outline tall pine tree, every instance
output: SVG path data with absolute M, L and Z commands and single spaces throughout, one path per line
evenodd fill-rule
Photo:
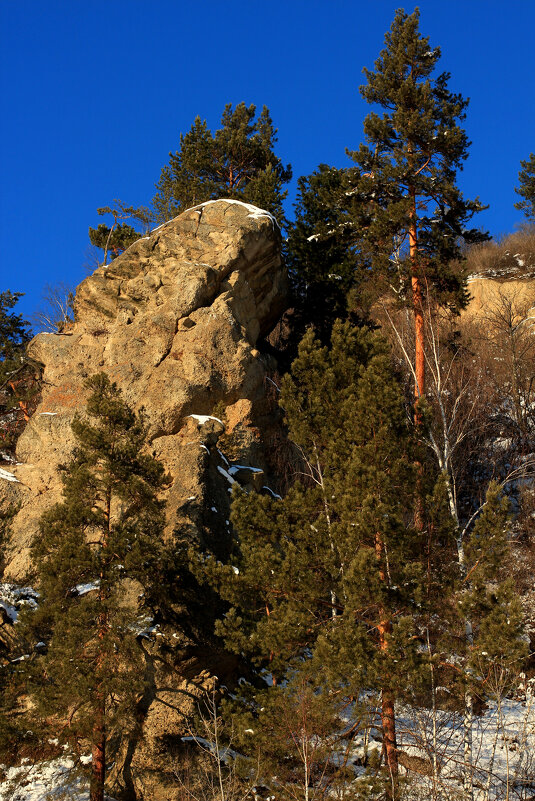
M 45 654 L 36 656 L 31 667 L 34 696 L 42 716 L 68 720 L 66 726 L 58 726 L 63 736 L 90 740 L 92 751 L 90 801 L 102 801 L 106 767 L 106 745 L 113 727 L 126 728 L 134 703 L 143 689 L 144 662 L 136 638 L 144 624 L 161 571 L 161 540 L 165 515 L 158 493 L 165 481 L 162 465 L 146 453 L 147 436 L 144 418 L 130 409 L 115 385 L 102 372 L 86 380 L 90 392 L 86 418 L 76 417 L 72 424 L 77 443 L 71 462 L 63 468 L 63 501 L 42 515 L 39 535 L 33 543 L 32 556 L 37 569 L 41 598 L 37 611 L 29 615 L 28 626 L 46 646 Z
M 487 236 L 466 227 L 472 216 L 483 208 L 479 202 L 465 199 L 456 184 L 456 175 L 467 158 L 469 143 L 461 124 L 465 118 L 468 101 L 448 89 L 449 73 L 432 77 L 441 55 L 439 48 L 430 48 L 429 38 L 420 35 L 418 8 L 410 15 L 399 9 L 385 39 L 385 45 L 372 70 L 364 69 L 367 82 L 361 88 L 361 93 L 368 103 L 378 107 L 383 113 L 370 112 L 364 123 L 365 143 L 349 154 L 357 166 L 357 178 L 352 192 L 361 199 L 358 205 L 358 227 L 373 270 L 413 309 L 415 334 L 415 395 L 417 399 L 425 395 L 425 311 L 437 303 L 459 308 L 467 302 L 465 277 L 458 265 L 462 245 L 479 241 Z

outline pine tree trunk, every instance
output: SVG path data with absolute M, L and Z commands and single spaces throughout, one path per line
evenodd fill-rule
M 415 425 L 419 428 L 422 424 L 422 416 L 418 406 L 418 401 L 425 396 L 425 339 L 421 280 L 418 271 L 417 246 L 417 231 L 416 200 L 414 187 L 410 186 L 409 190 L 410 202 L 410 209 L 409 240 L 411 271 L 412 299 L 415 324 L 415 386 L 414 391 L 416 407 L 415 414 Z M 424 528 L 424 521 L 422 491 L 422 467 L 420 464 L 418 472 L 418 486 L 416 495 L 415 524 L 416 530 L 422 532 Z
M 409 244 L 410 252 L 412 299 L 415 327 L 415 400 L 425 397 L 425 342 L 423 308 L 421 280 L 418 270 L 417 249 L 417 227 L 415 190 L 412 186 L 409 190 L 410 202 Z M 417 412 L 416 423 L 420 422 L 419 416 Z
M 385 755 L 386 763 L 390 779 L 389 788 L 387 792 L 387 797 L 393 800 L 396 796 L 396 789 L 399 770 L 398 759 L 396 735 L 394 695 L 388 690 L 383 689 L 381 709 L 381 719 L 383 731 L 383 744 Z
M 104 801 L 104 788 L 106 768 L 106 739 L 105 698 L 101 685 L 97 685 L 95 714 L 93 725 L 92 750 L 92 769 L 90 789 L 90 801 Z M 104 660 L 102 643 L 109 629 L 109 618 L 106 609 L 102 608 L 98 617 L 98 638 L 100 642 L 96 668 L 97 674 L 101 673 Z M 104 551 L 108 546 L 111 527 L 111 488 L 107 488 L 105 503 L 106 526 L 101 543 L 101 550 Z M 104 570 L 101 565 L 100 578 L 99 600 L 102 606 L 104 603 Z
M 92 767 L 90 787 L 90 801 L 103 801 L 104 797 L 104 789 L 106 766 L 106 756 L 105 752 L 106 746 L 105 715 L 104 704 L 100 700 L 98 706 L 95 712 L 95 718 L 93 727 L 92 750 Z
M 382 687 L 381 719 L 383 732 L 383 746 L 386 764 L 389 775 L 389 781 L 387 793 L 387 798 L 393 801 L 396 797 L 397 782 L 399 770 L 396 735 L 395 708 L 394 695 L 388 687 Z M 379 608 L 380 621 L 378 625 L 379 643 L 379 649 L 384 652 L 388 652 L 388 635 L 391 631 L 391 623 L 384 608 Z M 384 567 L 384 542 L 381 533 L 377 532 L 375 536 L 375 552 L 379 565 L 379 575 L 382 582 L 386 582 L 387 576 Z

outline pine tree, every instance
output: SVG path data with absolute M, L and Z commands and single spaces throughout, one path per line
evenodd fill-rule
M 23 372 L 28 363 L 25 352 L 26 346 L 32 336 L 29 329 L 29 324 L 21 315 L 11 311 L 23 294 L 7 290 L 0 293 L 0 409 L 4 414 L 18 408 L 22 424 L 29 419 L 28 403 L 33 392 L 24 379 Z M 0 444 L 8 450 L 13 447 L 20 429 L 17 421 L 13 422 L 4 417 L 0 430 Z
M 497 483 L 492 482 L 488 488 L 484 505 L 470 535 L 462 549 L 462 555 L 458 599 L 458 622 L 464 631 L 459 641 L 463 643 L 462 654 L 465 709 L 464 716 L 464 749 L 465 771 L 464 793 L 466 801 L 473 799 L 472 709 L 474 693 L 484 698 L 496 689 L 495 675 L 500 674 L 500 691 L 503 695 L 514 686 L 514 679 L 520 671 L 528 650 L 523 637 L 524 623 L 521 605 L 510 579 L 503 578 L 503 568 L 511 558 L 508 537 L 510 522 L 510 503 Z M 459 646 L 452 645 L 457 654 Z
M 170 154 L 169 164 L 162 169 L 153 203 L 159 222 L 175 217 L 187 208 L 212 199 L 223 198 L 239 199 L 268 210 L 282 222 L 284 217 L 282 203 L 287 194 L 282 188 L 291 178 L 291 169 L 288 164 L 285 168 L 274 152 L 276 133 L 268 110 L 265 106 L 255 120 L 256 106 L 241 102 L 234 109 L 230 103 L 224 109 L 221 121 L 222 127 L 212 134 L 205 121 L 197 117 L 188 133 L 180 135 L 180 150 Z
M 296 325 L 299 340 L 311 323 L 322 340 L 327 342 L 335 319 L 361 319 L 367 317 L 367 306 L 364 287 L 369 270 L 369 264 L 359 249 L 359 237 L 355 225 L 354 197 L 351 191 L 354 169 L 340 169 L 322 164 L 309 176 L 299 178 L 295 221 L 290 224 L 286 249 L 286 259 L 292 284 L 297 314 Z
M 7 290 L 0 293 L 0 387 L 10 380 L 23 363 L 25 346 L 31 338 L 28 322 L 24 320 L 22 315 L 10 311 L 24 294 Z
M 67 725 L 59 728 L 62 736 L 89 740 L 92 746 L 91 801 L 102 801 L 106 766 L 106 745 L 114 726 L 128 727 L 134 703 L 143 689 L 143 658 L 136 639 L 147 618 L 161 574 L 161 540 L 164 523 L 163 506 L 157 495 L 165 480 L 162 465 L 146 453 L 147 431 L 143 416 L 132 411 L 103 372 L 88 379 L 85 386 L 90 390 L 86 418 L 76 417 L 71 425 L 77 442 L 71 462 L 63 468 L 63 501 L 45 513 L 40 522 L 40 533 L 32 545 L 32 556 L 37 572 L 41 596 L 39 607 L 27 620 L 29 628 L 47 647 L 44 655 L 36 655 L 30 668 L 35 700 L 42 717 L 67 718 Z
M 144 207 L 135 208 L 131 206 L 127 206 L 121 200 L 115 200 L 114 205 L 98 208 L 97 212 L 99 216 L 112 215 L 113 223 L 109 226 L 101 222 L 96 229 L 89 227 L 89 238 L 93 246 L 103 250 L 104 254 L 102 263 L 106 266 L 109 252 L 116 257 L 140 237 L 140 232 L 124 221 L 132 219 L 142 226 L 142 231 L 146 233 L 153 219 L 152 213 Z
M 219 627 L 231 648 L 250 655 L 278 680 L 310 658 L 316 677 L 322 676 L 327 688 L 356 698 L 364 688 L 380 692 L 387 789 L 395 797 L 398 772 L 394 701 L 412 685 L 420 684 L 422 657 L 417 648 L 417 620 L 425 607 L 426 583 L 422 537 L 411 525 L 415 480 L 415 455 L 400 388 L 390 363 L 389 347 L 377 336 L 338 322 L 333 329 L 330 348 L 321 346 L 310 332 L 305 336 L 290 375 L 284 381 L 280 400 L 287 416 L 291 437 L 307 455 L 309 479 L 291 489 L 283 501 L 239 492 L 233 504 L 232 519 L 237 540 L 231 566 L 220 568 L 211 559 L 204 565 L 232 607 Z
M 350 743 L 351 735 L 345 739 L 341 733 L 349 728 L 344 720 L 345 705 L 338 695 L 321 686 L 306 665 L 300 670 L 287 673 L 283 684 L 267 687 L 263 681 L 263 687 L 242 683 L 239 695 L 225 698 L 221 705 L 221 717 L 233 731 L 233 747 L 247 758 L 243 765 L 238 761 L 237 768 L 251 773 L 251 764 L 257 763 L 260 776 L 266 777 L 273 795 L 282 800 L 345 797 L 344 791 L 354 778 L 353 770 L 340 765 L 340 754 Z M 361 798 L 353 784 L 351 798 L 356 801 Z
M 418 8 L 410 15 L 399 9 L 385 39 L 385 47 L 376 62 L 374 71 L 364 69 L 367 81 L 360 92 L 367 101 L 383 110 L 382 114 L 371 112 L 364 122 L 365 143 L 356 151 L 348 153 L 357 166 L 358 178 L 353 189 L 355 196 L 360 198 L 358 224 L 373 270 L 395 289 L 399 297 L 406 298 L 413 312 L 415 329 L 415 395 L 417 399 L 425 394 L 425 351 L 424 310 L 437 303 L 459 308 L 467 302 L 465 277 L 458 265 L 462 243 L 468 244 L 486 239 L 486 235 L 466 227 L 472 216 L 483 208 L 479 202 L 465 199 L 456 185 L 456 175 L 467 157 L 469 142 L 461 123 L 465 118 L 468 101 L 448 89 L 449 73 L 432 76 L 441 55 L 439 48 L 430 48 L 429 39 L 420 35 Z
M 535 223 L 535 153 L 531 153 L 529 159 L 520 162 L 522 168 L 519 173 L 519 180 L 520 186 L 515 188 L 515 192 L 523 198 L 515 204 L 515 208 L 522 211 L 531 223 Z

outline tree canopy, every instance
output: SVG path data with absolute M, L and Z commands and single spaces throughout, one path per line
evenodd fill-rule
M 205 122 L 197 116 L 189 132 L 180 135 L 180 149 L 170 154 L 169 164 L 162 169 L 153 203 L 158 221 L 165 221 L 176 216 L 185 209 L 209 200 L 221 198 L 236 198 L 270 211 L 278 220 L 283 221 L 284 215 L 282 204 L 287 193 L 282 187 L 291 179 L 292 173 L 290 165 L 284 166 L 279 157 L 275 155 L 276 132 L 268 109 L 265 105 L 257 117 L 255 104 L 247 106 L 242 101 L 233 108 L 231 103 L 226 105 L 221 118 L 221 128 L 212 133 Z
M 39 534 L 32 545 L 32 558 L 37 570 L 41 596 L 39 607 L 27 617 L 29 629 L 47 649 L 36 657 L 31 666 L 34 699 L 42 716 L 69 717 L 69 725 L 61 730 L 72 744 L 86 737 L 92 745 L 91 801 L 102 801 L 106 764 L 106 743 L 115 724 L 123 728 L 134 725 L 133 711 L 137 697 L 143 688 L 144 660 L 136 639 L 151 618 L 151 602 L 160 588 L 163 568 L 162 541 L 164 510 L 157 493 L 166 482 L 162 465 L 145 451 L 147 432 L 143 416 L 131 410 L 107 376 L 103 372 L 88 379 L 87 417 L 76 417 L 71 426 L 77 442 L 71 462 L 63 468 L 63 500 L 42 515 Z
M 515 188 L 515 192 L 523 198 L 515 204 L 515 208 L 522 210 L 529 221 L 535 223 L 535 153 L 531 153 L 529 159 L 520 162 L 522 168 L 519 173 L 519 187 Z

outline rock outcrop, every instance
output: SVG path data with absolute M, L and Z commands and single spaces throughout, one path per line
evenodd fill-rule
M 74 325 L 69 332 L 37 335 L 28 347 L 31 358 L 43 365 L 43 397 L 17 444 L 17 465 L 10 465 L 11 480 L 0 476 L 0 498 L 21 505 L 12 525 L 12 542 L 4 581 L 23 582 L 31 570 L 28 550 L 43 511 L 62 498 L 58 466 L 68 460 L 74 442 L 70 424 L 75 413 L 83 411 L 86 399 L 85 378 L 103 370 L 118 384 L 126 400 L 136 409 L 144 408 L 149 423 L 152 452 L 163 462 L 173 481 L 166 494 L 169 539 L 178 528 L 194 537 L 223 536 L 228 527 L 230 486 L 235 480 L 261 489 L 267 479 L 263 437 L 273 418 L 266 390 L 271 358 L 256 349 L 260 338 L 270 332 L 286 305 L 286 277 L 280 254 L 280 232 L 274 219 L 266 212 L 239 202 L 220 200 L 192 208 L 136 242 L 108 266 L 99 268 L 77 288 Z M 216 673 L 221 678 L 226 666 L 213 664 L 214 654 L 191 653 L 171 630 L 157 632 L 175 669 L 166 672 L 155 664 L 145 705 L 143 731 L 132 741 L 121 744 L 114 778 L 124 797 L 141 792 L 146 799 L 174 799 L 177 788 L 162 782 L 162 771 L 173 772 L 168 742 L 183 735 L 182 698 L 195 699 Z M 227 462 L 217 443 L 223 434 L 231 443 L 234 464 Z M 146 643 L 148 657 L 154 644 Z
M 476 321 L 484 321 L 486 316 L 496 312 L 505 305 L 512 306 L 518 315 L 521 311 L 528 312 L 535 306 L 535 282 L 533 276 L 524 276 L 511 272 L 504 276 L 496 277 L 484 275 L 475 275 L 470 277 L 468 281 L 468 288 L 471 298 L 469 303 L 463 314 L 465 319 L 470 318 Z

